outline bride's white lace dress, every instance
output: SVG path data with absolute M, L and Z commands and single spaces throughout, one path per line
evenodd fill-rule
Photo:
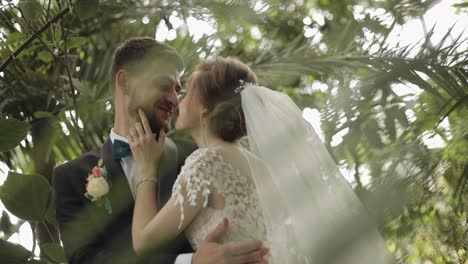
M 390 255 L 386 253 L 385 244 L 377 233 L 369 238 L 363 239 L 362 247 L 352 246 L 350 251 L 334 252 L 337 257 L 332 257 L 330 261 L 317 261 L 315 256 L 310 255 L 308 249 L 297 247 L 298 242 L 310 243 L 311 241 L 327 248 L 327 244 L 321 244 L 316 237 L 318 229 L 304 230 L 306 238 L 302 241 L 297 240 L 297 234 L 292 227 L 296 219 L 287 214 L 285 216 L 279 208 L 275 209 L 272 215 L 265 216 L 261 201 L 269 203 L 270 208 L 274 208 L 282 202 L 278 199 L 279 193 L 269 193 L 264 197 L 268 201 L 260 200 L 259 193 L 265 192 L 268 182 L 264 177 L 275 173 L 265 167 L 264 163 L 253 154 L 240 147 L 231 147 L 227 148 L 201 148 L 193 152 L 187 159 L 173 187 L 172 195 L 180 214 L 179 226 L 186 225 L 184 232 L 195 251 L 202 240 L 225 218 L 229 219 L 229 228 L 219 242 L 226 243 L 250 240 L 262 240 L 270 250 L 267 260 L 269 264 L 308 264 L 317 263 L 340 264 L 355 264 L 394 263 Z M 204 204 L 189 224 L 184 221 L 184 211 Z M 314 211 L 309 208 L 310 213 L 324 213 L 327 211 Z M 338 237 L 342 235 L 336 229 L 335 233 Z M 256 186 L 254 182 L 260 184 Z
M 222 238 L 220 242 L 225 243 L 249 240 L 260 240 L 265 241 L 267 234 L 256 190 L 254 184 L 251 179 L 232 164 L 226 161 L 222 154 L 218 150 L 211 148 L 200 148 L 191 154 L 187 159 L 173 187 L 173 195 L 180 210 L 180 225 L 184 220 L 184 207 L 183 205 L 187 198 L 190 205 L 196 206 L 196 197 L 201 193 L 203 196 L 203 208 L 186 228 L 185 233 L 192 247 L 196 250 L 199 243 L 225 218 L 229 219 L 229 227 L 226 234 Z M 224 206 L 220 208 L 213 208 L 211 204 L 212 196 L 215 194 L 224 199 Z M 185 190 L 182 190 L 183 186 L 180 182 L 183 176 L 185 180 Z M 244 159 L 248 157 L 243 154 Z M 242 150 L 239 153 L 245 154 Z M 248 164 L 246 161 L 242 164 Z

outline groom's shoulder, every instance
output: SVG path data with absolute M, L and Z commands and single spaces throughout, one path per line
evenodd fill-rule
M 179 161 L 181 160 L 182 162 L 194 151 L 198 148 L 195 142 L 191 138 L 180 136 L 179 134 L 175 134 L 170 138 L 171 142 L 177 150 L 178 155 L 179 157 Z
M 97 165 L 100 158 L 100 153 L 99 149 L 96 149 L 81 155 L 73 160 L 67 161 L 55 167 L 54 172 L 54 177 L 59 177 L 57 176 L 64 177 L 60 175 L 70 175 L 70 177 L 78 174 L 81 175 L 81 174 L 86 175 L 90 172 L 93 167 Z
M 174 141 L 174 140 L 168 137 L 165 140 L 165 147 L 172 151 L 178 152 L 176 151 L 178 151 L 177 146 Z

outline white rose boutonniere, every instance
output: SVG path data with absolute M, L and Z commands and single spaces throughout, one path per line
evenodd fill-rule
M 97 200 L 108 193 L 109 189 L 109 186 L 106 179 L 102 177 L 98 178 L 92 177 L 88 180 L 87 188 L 86 189 L 88 194 L 92 197 L 92 201 L 96 201 Z
M 108 214 L 112 214 L 112 209 L 110 201 L 107 195 L 109 191 L 110 187 L 110 183 L 107 177 L 108 174 L 105 166 L 102 166 L 103 162 L 101 158 L 96 166 L 93 168 L 91 173 L 88 174 L 87 181 L 85 188 L 86 192 L 84 196 L 99 206 L 104 206 L 108 213 Z

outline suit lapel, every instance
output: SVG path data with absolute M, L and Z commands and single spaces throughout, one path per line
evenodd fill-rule
M 177 176 L 177 148 L 173 141 L 166 137 L 163 153 L 160 160 L 159 165 L 159 181 L 157 195 L 158 193 L 157 202 L 157 206 L 160 210 L 169 199 L 171 195 L 172 191 L 172 187 Z
M 124 212 L 126 212 L 133 207 L 134 201 L 127 178 L 120 164 L 119 160 L 114 160 L 112 156 L 112 143 L 109 138 L 104 144 L 101 149 L 101 157 L 108 172 L 108 178 L 111 183 L 109 194 L 109 198 L 111 202 L 112 210 L 112 215 L 117 216 Z

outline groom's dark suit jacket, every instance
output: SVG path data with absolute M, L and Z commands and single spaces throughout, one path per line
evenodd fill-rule
M 178 254 L 192 252 L 191 247 L 182 233 L 174 242 L 168 243 L 167 247 L 144 257 L 137 257 L 133 251 L 131 234 L 131 230 L 134 202 L 127 179 L 118 160 L 114 160 L 112 156 L 112 143 L 109 138 L 101 148 L 87 153 L 56 168 L 53 176 L 54 198 L 56 209 L 56 217 L 59 224 L 61 239 L 63 243 L 69 264 L 82 263 L 134 263 L 173 264 Z M 173 141 L 167 138 L 166 145 L 160 165 L 157 203 L 159 210 L 165 204 L 170 197 L 173 184 L 177 176 L 180 164 L 176 147 Z M 108 177 L 111 183 L 110 190 L 108 196 L 111 202 L 112 213 L 108 214 L 105 208 L 98 206 L 84 196 L 88 175 L 101 157 L 108 172 Z

